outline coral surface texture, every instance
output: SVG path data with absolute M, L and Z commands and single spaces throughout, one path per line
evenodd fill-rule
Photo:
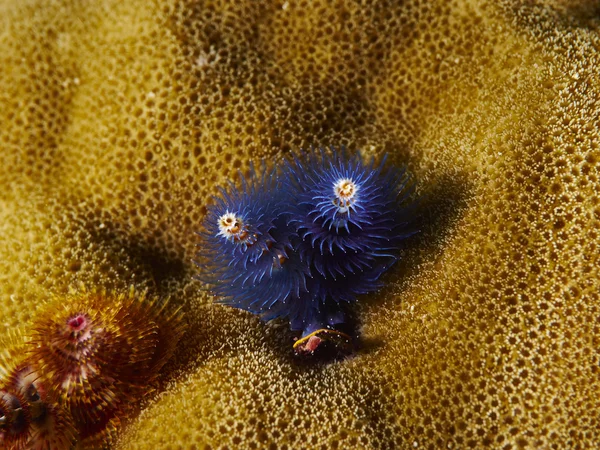
M 187 331 L 150 392 L 136 399 L 139 407 L 122 424 L 113 449 L 324 449 L 595 448 L 600 439 L 600 6 L 593 0 L 266 0 L 0 0 L 0 337 L 14 339 L 14 333 L 44 319 L 49 301 L 73 292 L 126 292 L 132 287 L 179 309 Z M 402 259 L 383 276 L 384 289 L 361 297 L 354 308 L 358 346 L 353 355 L 333 362 L 294 357 L 292 333 L 285 322 L 264 323 L 257 316 L 215 302 L 206 285 L 194 278 L 202 268 L 195 265 L 199 229 L 213 197 L 263 161 L 276 166 L 312 147 L 343 146 L 366 159 L 388 155 L 388 166 L 406 167 L 416 182 L 420 231 L 403 250 Z

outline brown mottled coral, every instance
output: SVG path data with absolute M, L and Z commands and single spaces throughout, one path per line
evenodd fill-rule
M 150 402 L 122 436 L 121 448 L 448 448 L 593 447 L 600 439 L 600 283 L 598 269 L 600 214 L 600 54 L 598 8 L 593 1 L 398 0 L 357 2 L 349 1 L 141 1 L 53 2 L 1 0 L 3 31 L 0 35 L 0 180 L 1 186 L 0 311 L 3 330 L 30 320 L 46 291 L 58 296 L 79 281 L 98 288 L 122 289 L 131 284 L 171 296 L 184 307 L 192 331 L 175 356 L 167 392 Z M 388 279 L 390 287 L 360 303 L 363 346 L 355 357 L 329 365 L 306 365 L 291 358 L 286 327 L 267 326 L 245 313 L 213 305 L 200 284 L 191 280 L 196 231 L 215 188 L 262 158 L 276 159 L 310 145 L 344 145 L 370 154 L 390 153 L 395 164 L 408 163 L 424 199 L 423 232 Z

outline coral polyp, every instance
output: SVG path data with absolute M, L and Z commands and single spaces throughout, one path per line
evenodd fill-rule
M 75 426 L 70 413 L 57 402 L 53 392 L 49 392 L 41 381 L 38 373 L 33 369 L 32 365 L 26 365 L 14 371 L 7 388 L 11 391 L 17 393 L 23 399 L 22 403 L 27 409 L 27 439 L 24 445 L 13 447 L 17 449 L 22 448 L 27 449 L 44 450 L 48 449 L 57 450 L 66 450 L 72 447 L 76 434 Z
M 43 450 L 67 450 L 71 448 L 76 439 L 76 430 L 69 411 L 59 404 L 53 392 L 46 389 L 32 363 L 29 356 L 30 343 L 28 338 L 17 333 L 12 333 L 2 342 L 3 350 L 0 360 L 0 447 L 14 450 L 36 449 Z
M 82 291 L 71 294 L 67 300 L 51 301 L 40 314 L 40 319 L 34 328 L 31 338 L 31 357 L 43 383 L 56 394 L 58 400 L 71 414 L 82 439 L 93 439 L 96 434 L 107 435 L 119 424 L 119 418 L 129 412 L 133 401 L 144 393 L 172 352 L 183 331 L 177 314 L 167 312 L 164 306 L 142 294 L 138 294 L 132 289 L 126 294 L 117 294 L 104 291 Z
M 380 278 L 396 261 L 406 238 L 414 234 L 414 206 L 409 200 L 412 193 L 410 179 L 404 170 L 386 167 L 386 158 L 376 165 L 373 159 L 368 165 L 364 163 L 359 153 L 350 155 L 346 150 L 329 152 L 323 150 L 310 152 L 306 157 L 288 161 L 280 171 L 266 173 L 260 178 L 253 173 L 250 180 L 242 179 L 242 189 L 237 191 L 232 184 L 230 192 L 222 191 L 222 196 L 208 212 L 202 237 L 199 265 L 205 270 L 200 276 L 225 303 L 260 315 L 265 320 L 287 316 L 291 328 L 303 332 L 296 346 L 307 345 L 306 336 L 313 335 L 309 348 L 333 335 L 331 329 L 346 322 L 346 305 L 355 301 L 358 295 L 375 291 L 382 285 Z M 339 341 L 349 341 L 344 333 L 337 335 Z
M 53 402 L 43 403 L 43 414 L 37 419 L 32 420 L 32 427 L 27 450 L 67 450 L 73 448 L 77 436 L 74 424 L 72 419 L 68 412 L 63 407 Z
M 125 293 L 102 291 L 88 291 L 82 288 L 64 297 L 54 297 L 38 311 L 31 329 L 22 336 L 18 333 L 10 334 L 1 347 L 0 356 L 0 445 L 9 449 L 69 450 L 76 443 L 85 449 L 106 448 L 114 439 L 122 419 L 131 412 L 136 402 L 151 390 L 160 370 L 172 354 L 184 330 L 178 311 L 168 308 L 166 302 L 160 302 L 132 289 Z
M 31 417 L 29 405 L 16 385 L 17 376 L 27 366 L 24 362 L 27 346 L 20 334 L 15 332 L 8 334 L 3 340 L 0 347 L 0 448 L 9 448 L 18 449 L 25 448 L 31 432 Z
M 3 448 L 7 448 L 11 447 L 18 448 L 22 448 L 26 443 L 29 437 L 29 428 L 31 421 L 28 405 L 25 402 L 17 393 L 12 393 L 5 390 L 0 390 L 0 442 Z

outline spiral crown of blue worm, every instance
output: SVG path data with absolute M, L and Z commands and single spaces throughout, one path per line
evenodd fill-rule
M 346 321 L 346 305 L 355 301 L 359 295 L 374 292 L 382 286 L 380 278 L 399 258 L 399 253 L 406 239 L 414 234 L 414 205 L 410 200 L 414 188 L 405 170 L 386 166 L 386 157 L 377 165 L 373 159 L 366 165 L 358 152 L 351 155 L 343 148 L 339 151 L 332 148 L 331 152 L 313 150 L 305 157 L 287 161 L 279 171 L 263 169 L 260 175 L 252 167 L 249 179 L 242 177 L 241 190 L 231 184 L 229 192 L 221 189 L 221 195 L 208 210 L 202 232 L 198 264 L 203 270 L 199 276 L 224 303 L 259 315 L 265 320 L 287 317 L 293 330 L 301 330 L 304 337 L 320 328 L 333 327 Z

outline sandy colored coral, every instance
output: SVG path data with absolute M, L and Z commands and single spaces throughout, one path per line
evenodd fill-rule
M 165 378 L 169 385 L 161 395 L 146 400 L 141 414 L 125 427 L 120 446 L 125 449 L 478 448 L 592 448 L 600 439 L 600 282 L 598 268 L 600 217 L 600 21 L 596 2 L 588 0 L 495 0 L 285 1 L 99 0 L 95 2 L 0 0 L 0 56 L 0 329 L 2 333 L 29 322 L 48 295 L 60 295 L 79 283 L 97 288 L 124 289 L 131 284 L 182 305 L 190 328 Z M 389 286 L 359 304 L 362 346 L 354 357 L 328 365 L 295 361 L 286 324 L 265 325 L 251 315 L 215 304 L 194 276 L 195 234 L 216 188 L 263 158 L 276 161 L 303 147 L 341 145 L 379 156 L 387 152 L 395 164 L 408 164 L 423 198 L 422 232 L 387 279 Z

